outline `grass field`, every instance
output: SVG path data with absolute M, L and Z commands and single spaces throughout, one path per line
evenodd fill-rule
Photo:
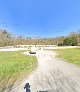
M 37 61 L 36 57 L 32 56 L 28 56 L 21 54 L 25 51 L 19 51 L 15 52 L 0 52 L 0 92 L 3 92 L 4 91 L 6 87 L 11 87 L 16 81 L 17 80 L 18 81 L 25 77 L 26 76 L 27 77 L 37 66 Z
M 80 49 L 78 48 L 75 48 L 71 49 L 65 49 L 57 50 L 58 54 L 59 52 L 59 57 L 63 58 L 64 59 L 70 63 L 77 64 L 75 65 L 80 65 Z

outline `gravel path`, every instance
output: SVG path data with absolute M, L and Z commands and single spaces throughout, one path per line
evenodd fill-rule
M 29 83 L 31 92 L 36 92 L 41 90 L 43 92 L 80 92 L 80 68 L 79 68 L 76 66 L 68 63 L 61 59 L 55 57 L 56 53 L 49 51 L 38 51 L 36 55 L 37 55 L 38 61 L 38 69 L 26 80 L 21 84 L 16 87 L 13 87 L 11 91 L 9 92 L 26 92 L 26 90 L 24 88 L 25 84 L 28 83 Z

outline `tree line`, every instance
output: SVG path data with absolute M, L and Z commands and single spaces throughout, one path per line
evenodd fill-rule
M 10 33 L 6 30 L 0 29 L 0 46 L 9 46 L 24 45 L 51 45 L 66 46 L 77 46 L 78 45 L 79 47 L 80 43 L 80 33 L 74 32 L 71 33 L 67 36 L 63 36 L 52 38 L 34 38 L 34 39 L 30 37 L 26 37 L 18 36 L 18 37 L 13 35 L 13 34 Z

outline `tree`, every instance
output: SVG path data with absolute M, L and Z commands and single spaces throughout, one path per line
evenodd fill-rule
M 65 38 L 63 42 L 63 45 L 68 46 L 76 46 L 77 44 L 77 39 L 74 37 L 67 37 L 69 38 Z
M 0 29 L 0 46 L 7 46 L 12 45 L 12 35 L 8 32 L 5 30 Z

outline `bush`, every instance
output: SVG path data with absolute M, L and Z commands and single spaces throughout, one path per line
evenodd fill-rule
M 58 43 L 58 46 L 63 46 L 63 43 Z

